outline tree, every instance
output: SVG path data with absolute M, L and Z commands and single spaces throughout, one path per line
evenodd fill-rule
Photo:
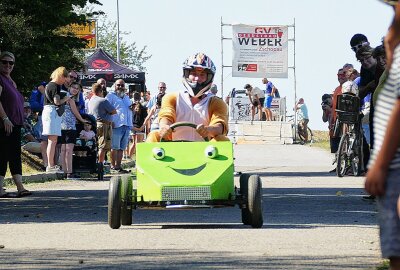
M 98 5 L 102 4 L 96 0 L 67 0 L 59 1 L 37 0 L 2 0 L 0 3 L 0 50 L 12 51 L 16 57 L 16 62 L 12 76 L 16 82 L 20 91 L 27 95 L 34 85 L 41 81 L 48 81 L 51 72 L 59 66 L 63 66 L 76 69 L 81 68 L 83 64 L 81 60 L 75 53 L 78 50 L 82 50 L 86 44 L 85 40 L 75 37 L 72 33 L 61 31 L 66 26 L 73 23 L 81 24 L 85 23 L 88 16 L 93 16 L 93 14 L 78 14 L 73 11 L 75 6 L 83 8 L 87 3 Z
M 141 71 L 146 71 L 144 64 L 147 60 L 151 58 L 151 55 L 147 55 L 146 50 L 147 46 L 145 46 L 140 50 L 137 49 L 136 42 L 130 44 L 123 40 L 122 36 L 125 36 L 131 34 L 131 32 L 124 32 L 120 31 L 120 62 L 125 65 L 131 68 Z M 98 20 L 98 33 L 97 31 L 98 39 L 98 46 L 104 49 L 108 53 L 116 59 L 117 57 L 117 23 L 107 20 L 107 16 L 101 16 Z

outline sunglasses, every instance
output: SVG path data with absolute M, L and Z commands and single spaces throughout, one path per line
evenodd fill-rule
M 4 65 L 8 64 L 12 66 L 13 64 L 14 66 L 14 61 L 1 60 L 1 63 Z
M 116 84 L 117 87 L 124 87 L 126 85 L 124 84 Z
M 159 89 L 166 89 L 166 87 L 159 87 Z
M 68 76 L 72 79 L 75 79 L 76 81 L 77 77 L 70 75 Z
M 371 44 L 368 42 L 363 42 L 360 44 L 358 44 L 350 48 L 355 52 L 356 52 L 361 48 L 364 46 Z

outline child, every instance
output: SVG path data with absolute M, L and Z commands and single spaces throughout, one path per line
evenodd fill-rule
M 95 135 L 94 131 L 90 130 L 92 129 L 92 125 L 90 123 L 86 123 L 84 124 L 84 128 L 80 133 L 79 138 L 76 143 L 76 145 L 83 146 L 93 147 L 93 141 L 95 137 Z

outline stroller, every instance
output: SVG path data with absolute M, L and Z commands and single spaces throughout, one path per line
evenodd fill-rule
M 82 144 L 82 145 L 75 144 L 73 152 L 73 168 L 76 173 L 88 173 L 92 174 L 96 173 L 98 180 L 103 180 L 104 175 L 103 164 L 98 163 L 98 144 L 96 139 L 92 140 L 91 143 Z M 86 114 L 82 114 L 82 118 L 91 122 L 93 132 L 96 134 L 96 121 L 93 115 Z M 83 123 L 77 123 L 76 128 L 78 135 L 84 128 Z

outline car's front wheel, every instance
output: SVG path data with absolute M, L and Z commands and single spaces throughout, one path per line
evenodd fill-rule
M 119 176 L 115 176 L 110 179 L 109 189 L 108 200 L 108 220 L 109 226 L 113 229 L 118 229 L 121 225 L 121 179 Z

